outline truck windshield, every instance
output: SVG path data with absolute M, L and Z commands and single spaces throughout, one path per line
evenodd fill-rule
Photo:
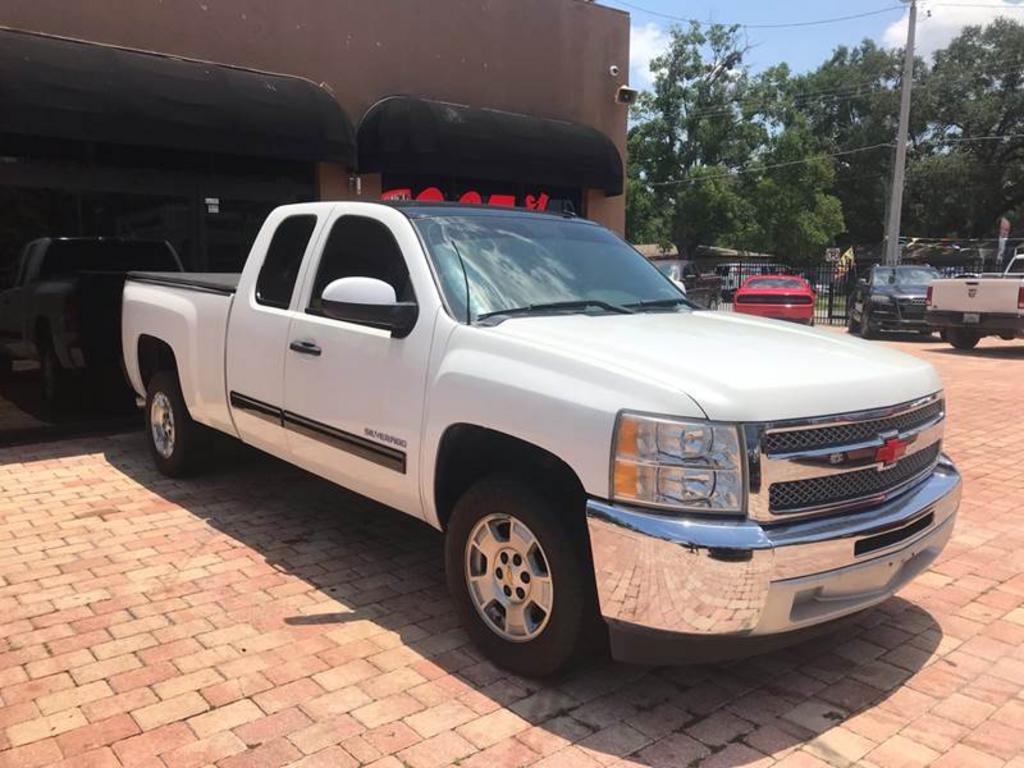
M 939 279 L 940 275 L 937 270 L 927 267 L 901 267 L 897 268 L 875 268 L 871 282 L 875 285 L 897 284 L 908 285 L 924 285 L 934 280 Z
M 46 251 L 40 271 L 40 280 L 67 277 L 81 271 L 119 272 L 134 271 L 181 271 L 181 267 L 174 252 L 165 241 L 150 241 L 69 239 L 52 241 Z
M 512 310 L 521 315 L 530 309 L 548 312 L 621 312 L 623 307 L 642 310 L 690 307 L 682 293 L 643 256 L 607 230 L 582 221 L 533 215 L 465 215 L 453 214 L 412 219 L 434 264 L 445 297 L 456 318 L 474 320 Z

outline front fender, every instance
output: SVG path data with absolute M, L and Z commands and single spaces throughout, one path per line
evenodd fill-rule
M 628 409 L 704 418 L 704 414 L 688 396 L 598 365 L 569 361 L 555 351 L 462 325 L 454 334 L 428 386 L 427 414 L 423 446 L 421 489 L 426 521 L 440 528 L 435 501 L 435 477 L 440 443 L 448 428 L 459 423 L 478 426 L 522 440 L 557 456 L 575 472 L 588 496 L 609 498 L 611 449 L 615 423 L 620 410 Z

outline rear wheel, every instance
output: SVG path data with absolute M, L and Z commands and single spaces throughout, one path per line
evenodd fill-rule
M 511 476 L 495 475 L 476 482 L 457 502 L 446 533 L 445 554 L 448 587 L 471 637 L 490 661 L 519 675 L 538 677 L 553 674 L 573 662 L 584 627 L 593 612 L 592 590 L 588 588 L 589 569 L 579 534 L 570 523 L 570 510 L 561 508 L 558 502 L 534 490 L 528 482 Z
M 47 414 L 51 416 L 58 415 L 68 402 L 70 389 L 69 374 L 64 368 L 57 354 L 52 341 L 48 335 L 41 338 L 38 343 L 38 349 L 40 361 L 40 370 L 43 405 Z
M 980 333 L 961 328 L 949 328 L 946 333 L 946 340 L 955 348 L 961 350 L 970 350 L 977 346 L 981 337 Z
M 193 473 L 198 467 L 207 446 L 207 434 L 204 428 L 192 420 L 185 405 L 175 372 L 164 371 L 153 375 L 147 387 L 146 412 L 146 431 L 151 453 L 157 468 L 161 473 L 171 477 L 182 477 Z

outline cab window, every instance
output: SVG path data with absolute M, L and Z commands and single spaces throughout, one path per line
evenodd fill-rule
M 278 226 L 274 233 L 257 280 L 255 297 L 258 304 L 283 309 L 288 308 L 302 261 L 305 252 L 316 223 L 316 215 L 299 215 L 284 219 Z
M 379 221 L 359 216 L 342 216 L 332 227 L 325 244 L 310 297 L 308 311 L 314 314 L 321 314 L 321 296 L 326 286 L 335 280 L 346 277 L 369 277 L 384 281 L 394 288 L 397 302 L 413 301 L 414 297 L 406 263 L 399 246 L 390 230 Z

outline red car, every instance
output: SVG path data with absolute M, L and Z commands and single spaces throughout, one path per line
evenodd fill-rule
M 753 276 L 745 280 L 737 291 L 734 298 L 734 311 L 764 317 L 793 321 L 813 325 L 816 294 L 807 281 L 801 277 L 782 275 Z

